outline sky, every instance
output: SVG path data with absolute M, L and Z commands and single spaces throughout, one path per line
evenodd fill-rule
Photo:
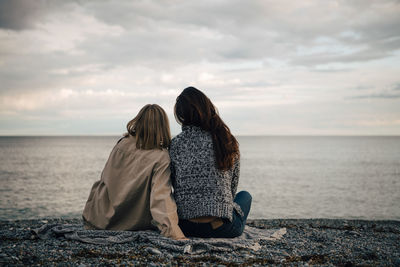
M 181 131 L 174 118 L 173 109 L 176 98 L 185 87 L 193 86 L 203 91 L 217 107 L 222 118 L 235 135 L 400 135 L 400 1 L 391 0 L 325 0 L 275 0 L 204 0 L 126 1 L 0 0 L 0 135 L 118 135 L 124 133 L 126 124 L 146 103 L 160 104 L 168 114 L 173 135 Z

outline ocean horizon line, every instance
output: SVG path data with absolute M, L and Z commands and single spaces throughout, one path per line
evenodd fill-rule
M 358 134 L 350 135 L 352 134 L 253 134 L 255 135 L 249 134 L 235 134 L 236 137 L 400 137 L 400 134 L 396 135 L 388 134 L 383 135 L 373 134 L 366 134 L 362 135 Z M 32 134 L 18 135 L 20 134 L 10 135 L 4 135 L 0 134 L 0 138 L 19 137 L 122 137 L 123 134 Z M 172 137 L 176 136 L 176 134 L 173 134 Z

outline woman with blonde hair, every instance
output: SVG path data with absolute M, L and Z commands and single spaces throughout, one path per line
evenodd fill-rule
M 156 104 L 148 104 L 142 108 L 136 117 L 127 124 L 127 133 L 118 142 L 113 149 L 101 175 L 101 179 L 94 183 L 82 215 L 86 229 L 133 230 L 144 230 L 158 228 L 164 236 L 175 239 L 186 239 L 178 225 L 178 221 L 176 205 L 172 195 L 172 189 L 170 179 L 170 158 L 167 150 L 171 141 L 171 137 L 168 118 L 164 110 Z

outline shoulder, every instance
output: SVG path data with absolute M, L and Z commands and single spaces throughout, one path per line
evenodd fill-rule
M 179 140 L 187 138 L 187 132 L 185 131 L 180 132 L 178 135 L 177 135 L 172 138 L 171 143 L 171 144 L 179 142 Z
M 125 156 L 130 156 L 135 155 L 135 157 L 140 158 L 146 158 L 151 161 L 158 162 L 165 162 L 169 163 L 170 159 L 169 154 L 167 149 L 158 149 L 158 148 L 146 150 L 144 149 L 140 149 L 136 147 L 136 139 L 134 136 L 130 136 L 122 139 L 116 144 L 115 149 L 115 150 L 123 153 L 127 155 Z
M 179 133 L 179 134 L 172 138 L 170 146 L 170 153 L 178 147 L 182 145 L 185 141 L 186 140 L 188 140 L 187 134 L 184 132 Z
M 165 163 L 169 164 L 170 160 L 170 156 L 169 155 L 168 150 L 164 149 L 151 149 L 153 150 L 149 150 L 145 151 L 148 152 L 148 156 L 156 161 L 161 164 Z
M 152 163 L 156 171 L 157 170 L 164 170 L 165 168 L 169 168 L 171 162 L 169 152 L 168 154 L 168 150 L 164 149 L 154 149 L 150 150 L 147 150 L 148 154 L 146 155 L 147 157 Z
M 211 138 L 211 134 L 207 131 L 201 129 L 201 128 L 194 126 L 184 126 L 183 128 L 184 130 L 172 139 L 171 144 L 171 146 L 175 146 L 180 144 L 183 143 L 189 142 L 190 143 L 203 142 L 207 142 L 212 140 Z
M 129 136 L 125 136 L 121 137 L 115 146 L 117 148 L 120 150 L 128 152 L 132 150 L 136 150 L 136 139 L 134 136 L 128 135 Z

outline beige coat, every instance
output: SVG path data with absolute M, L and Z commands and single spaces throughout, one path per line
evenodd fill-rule
M 114 148 L 111 153 L 102 173 L 100 180 L 94 183 L 85 207 L 83 213 L 83 217 L 87 229 L 132 230 L 138 230 L 153 229 L 155 224 L 164 236 L 177 239 L 185 237 L 178 225 L 178 218 L 176 205 L 172 195 L 172 189 L 170 179 L 170 159 L 167 151 L 158 149 L 148 150 L 136 149 L 135 137 L 129 136 L 121 140 Z

